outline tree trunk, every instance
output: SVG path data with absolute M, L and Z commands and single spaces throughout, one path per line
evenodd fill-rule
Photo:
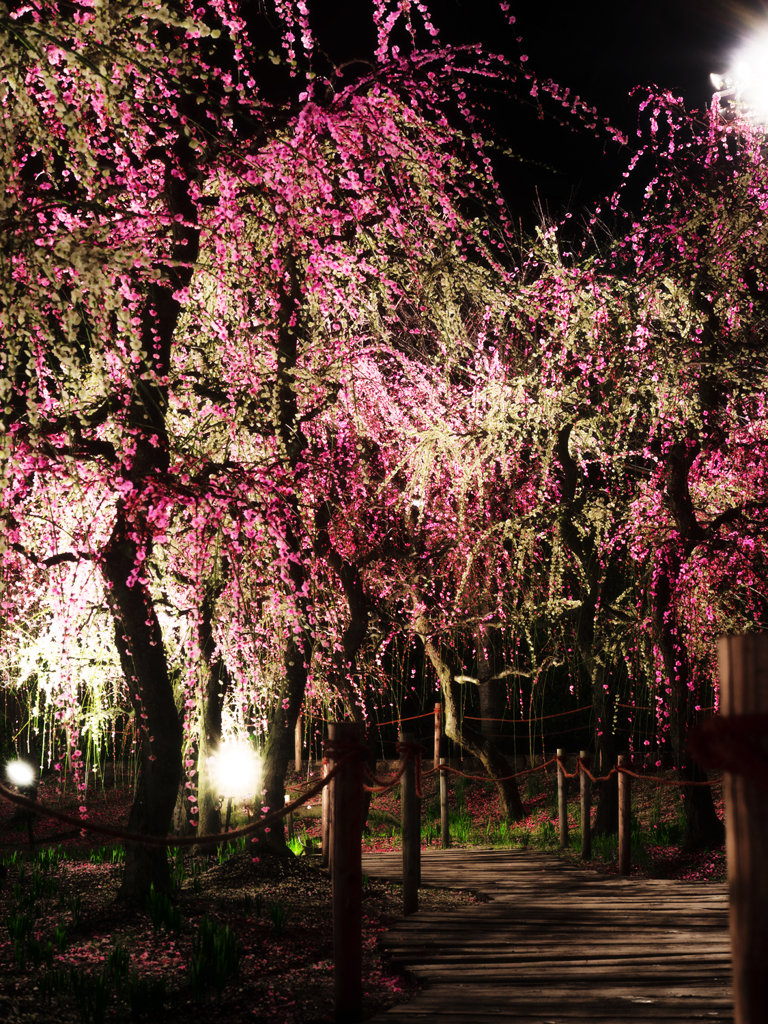
M 611 713 L 614 694 L 611 689 L 611 677 L 604 660 L 605 651 L 600 651 L 596 642 L 598 631 L 598 614 L 605 578 L 621 573 L 619 567 L 609 562 L 605 565 L 600 557 L 595 537 L 577 526 L 577 519 L 583 508 L 576 497 L 578 489 L 587 490 L 588 484 L 569 451 L 569 439 L 574 424 L 568 423 L 559 430 L 556 450 L 561 493 L 559 520 L 561 539 L 581 567 L 581 607 L 576 623 L 576 642 L 582 660 L 589 674 L 592 688 L 598 774 L 605 776 L 616 763 L 617 755 Z M 592 835 L 618 833 L 618 775 L 599 785 L 597 810 Z
M 213 631 L 213 621 L 217 600 L 223 589 L 228 570 L 228 562 L 224 559 L 218 577 L 213 587 L 206 593 L 198 626 L 198 640 L 201 658 L 201 671 L 205 674 L 201 712 L 197 765 L 198 775 L 198 821 L 197 830 L 199 835 L 214 835 L 221 832 L 222 824 L 220 807 L 222 795 L 216 787 L 211 768 L 211 759 L 216 757 L 221 741 L 222 716 L 224 701 L 230 681 L 229 673 L 221 657 L 214 658 L 215 642 Z
M 656 577 L 653 598 L 654 622 L 657 640 L 669 682 L 670 734 L 680 781 L 707 781 L 707 774 L 688 754 L 686 745 L 691 703 L 689 685 L 692 675 L 688 648 L 675 614 L 673 602 L 673 581 L 678 578 L 679 556 L 669 549 L 662 553 L 662 563 Z M 723 845 L 725 841 L 725 827 L 715 810 L 711 787 L 681 787 L 684 821 L 683 849 L 687 851 Z
M 123 509 L 119 507 L 115 527 L 102 559 L 102 569 L 109 588 L 115 622 L 115 642 L 128 686 L 141 739 L 140 773 L 127 827 L 130 832 L 161 836 L 168 834 L 182 774 L 181 751 L 183 732 L 177 714 L 160 627 L 148 587 L 138 579 L 129 586 L 139 556 L 134 538 L 135 522 L 127 523 Z M 153 883 L 156 890 L 171 893 L 171 881 L 166 848 L 132 843 L 125 843 L 126 855 L 125 868 L 119 899 L 141 903 Z
M 473 756 L 480 760 L 492 781 L 496 784 L 502 814 L 508 822 L 523 820 L 525 812 L 515 779 L 505 778 L 514 774 L 514 770 L 495 745 L 479 731 L 459 724 L 460 686 L 455 681 L 455 676 L 463 674 L 448 653 L 438 649 L 429 638 L 427 620 L 422 615 L 414 625 L 424 645 L 425 651 L 438 675 L 443 696 L 446 735 Z
M 272 719 L 265 748 L 262 756 L 263 808 L 273 812 L 285 805 L 285 777 L 294 752 L 294 733 L 306 687 L 305 653 L 302 646 L 292 637 L 287 641 L 285 656 L 285 679 Z M 291 853 L 286 843 L 283 820 L 271 826 L 269 832 L 258 833 L 256 851 L 286 857 Z
M 614 695 L 610 688 L 610 676 L 601 660 L 590 653 L 585 659 L 592 672 L 593 707 L 596 727 L 596 760 L 599 771 L 595 774 L 606 775 L 617 764 L 618 752 L 612 724 L 612 708 Z M 599 785 L 598 798 L 592 835 L 609 835 L 618 834 L 619 821 L 618 812 L 618 773 Z
M 202 701 L 197 763 L 198 775 L 197 798 L 198 814 L 197 835 L 217 835 L 222 829 L 221 805 L 223 797 L 216 784 L 212 768 L 212 761 L 218 753 L 221 741 L 222 714 L 224 698 L 229 682 L 229 674 L 221 658 L 217 658 L 213 663 L 207 665 L 206 684 Z M 207 852 L 211 852 L 213 848 L 202 848 Z
M 363 709 L 360 705 L 354 685 L 357 674 L 357 656 L 368 634 L 369 622 L 368 601 L 358 566 L 345 560 L 332 544 L 328 528 L 331 519 L 332 507 L 328 500 L 316 509 L 315 526 L 316 534 L 314 548 L 316 555 L 325 558 L 340 582 L 347 602 L 349 621 L 343 633 L 341 651 L 336 652 L 331 679 L 344 699 L 351 718 L 359 727 L 360 742 L 365 743 L 367 726 Z M 373 793 L 363 790 L 361 830 L 367 831 L 367 822 Z
M 132 701 L 141 743 L 140 773 L 128 824 L 129 831 L 167 837 L 182 775 L 181 752 L 184 731 L 178 717 L 160 626 L 145 573 L 152 551 L 153 533 L 145 518 L 171 465 L 166 417 L 168 404 L 167 377 L 171 370 L 173 339 L 182 306 L 174 294 L 189 284 L 199 249 L 197 208 L 190 195 L 190 182 L 197 174 L 197 156 L 182 134 L 164 156 L 164 201 L 173 221 L 166 274 L 156 283 L 148 285 L 141 320 L 141 350 L 129 381 L 130 394 L 126 416 L 126 437 L 131 443 L 120 467 L 129 497 L 119 497 L 112 532 L 100 559 L 114 621 L 116 645 Z M 151 887 L 170 894 L 171 884 L 166 848 L 126 842 L 125 868 L 119 898 L 126 901 L 143 902 Z

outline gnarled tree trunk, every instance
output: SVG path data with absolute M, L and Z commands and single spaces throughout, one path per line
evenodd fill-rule
M 667 564 L 663 566 L 656 579 L 654 613 L 657 640 L 664 662 L 666 674 L 670 682 L 670 734 L 680 781 L 707 782 L 707 774 L 693 759 L 687 751 L 686 745 L 691 708 L 689 684 L 692 674 L 687 645 L 675 617 L 672 599 L 672 582 Z M 711 788 L 707 786 L 683 786 L 680 790 L 682 799 L 684 820 L 683 849 L 691 850 L 722 845 L 725 841 L 725 825 L 716 813 Z M 667 553 L 675 565 L 677 556 Z
M 687 752 L 686 744 L 688 728 L 692 718 L 691 698 L 695 680 L 683 625 L 677 617 L 676 592 L 684 562 L 700 544 L 707 540 L 707 533 L 698 522 L 689 487 L 690 471 L 701 450 L 701 445 L 692 429 L 691 436 L 672 445 L 667 453 L 665 493 L 670 505 L 677 529 L 659 553 L 659 560 L 649 594 L 657 643 L 662 656 L 669 687 L 670 732 L 680 781 L 707 781 L 706 774 Z M 690 850 L 707 846 L 723 845 L 725 839 L 725 829 L 715 810 L 711 787 L 681 786 L 684 817 L 683 847 Z
M 183 135 L 164 156 L 164 200 L 173 220 L 170 260 L 163 278 L 147 287 L 141 321 L 141 347 L 134 371 L 126 416 L 131 444 L 121 458 L 120 468 L 127 494 L 117 501 L 114 526 L 100 559 L 115 623 L 115 641 L 133 705 L 141 746 L 140 772 L 128 825 L 128 831 L 167 837 L 182 775 L 181 754 L 183 731 L 176 708 L 162 634 L 144 569 L 152 553 L 153 532 L 146 517 L 168 472 L 170 460 L 167 425 L 168 391 L 165 382 L 171 370 L 173 337 L 182 307 L 175 295 L 190 282 L 199 247 L 198 211 L 190 195 L 190 181 L 197 175 L 196 155 Z M 166 847 L 126 843 L 125 871 L 119 895 L 122 900 L 143 902 L 151 887 L 170 893 L 171 883 Z
M 222 563 L 216 584 L 206 593 L 198 626 L 198 640 L 202 663 L 201 670 L 204 674 L 203 698 L 201 712 L 197 765 L 198 775 L 198 791 L 197 795 L 198 817 L 197 831 L 199 835 L 214 835 L 221 832 L 222 822 L 220 810 L 222 795 L 217 788 L 212 770 L 212 760 L 217 754 L 221 741 L 223 706 L 230 679 L 226 665 L 220 655 L 214 657 L 215 645 L 213 622 L 217 600 L 223 590 L 228 570 L 228 563 L 225 558 Z
M 514 770 L 492 741 L 477 730 L 459 724 L 459 709 L 461 697 L 460 684 L 455 683 L 455 677 L 463 674 L 459 666 L 455 664 L 449 651 L 437 647 L 429 637 L 429 622 L 424 615 L 415 622 L 415 628 L 424 645 L 424 649 L 438 675 L 443 696 L 444 716 L 444 726 L 446 735 L 470 754 L 480 760 L 492 781 L 496 784 L 502 813 L 507 821 L 513 822 L 524 818 L 525 812 L 516 781 L 508 777 L 514 774 Z
M 109 586 L 115 625 L 115 641 L 131 697 L 140 738 L 140 773 L 127 827 L 129 832 L 160 836 L 168 835 L 182 773 L 181 752 L 183 733 L 178 717 L 171 684 L 161 630 L 148 588 L 138 580 L 130 585 L 138 554 L 133 534 L 136 524 L 127 525 L 121 509 L 102 562 L 102 570 Z M 125 869 L 119 898 L 140 903 L 154 884 L 156 891 L 171 892 L 171 882 L 166 848 L 126 841 Z

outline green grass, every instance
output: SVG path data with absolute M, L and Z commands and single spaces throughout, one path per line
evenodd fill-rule
M 521 786 L 521 797 L 528 813 L 523 821 L 509 822 L 501 817 L 495 786 L 486 782 L 474 782 L 451 775 L 449 787 L 449 825 L 452 844 L 459 846 L 488 846 L 506 849 L 524 848 L 539 849 L 576 861 L 581 859 L 581 827 L 578 785 L 570 781 L 568 795 L 569 840 L 566 850 L 560 849 L 556 776 L 551 770 L 528 775 Z M 680 849 L 684 828 L 681 799 L 677 788 L 655 785 L 655 778 L 632 786 L 631 862 L 633 869 L 651 877 L 674 877 L 695 880 L 722 880 L 725 876 L 725 854 L 722 848 L 689 855 Z M 422 808 L 422 843 L 428 847 L 441 846 L 439 783 L 434 778 L 425 780 Z M 616 871 L 618 857 L 617 836 L 592 836 L 592 864 Z M 390 849 L 399 845 L 400 828 L 372 823 L 364 839 L 365 849 Z M 376 803 L 396 814 L 400 810 L 396 798 L 387 796 Z M 715 778 L 716 810 L 722 815 L 721 795 Z M 596 793 L 593 802 L 592 823 L 599 800 Z

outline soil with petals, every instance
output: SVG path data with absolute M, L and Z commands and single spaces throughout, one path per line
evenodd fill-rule
M 328 873 L 307 857 L 251 857 L 249 852 L 236 854 L 223 862 L 209 861 L 204 872 L 183 881 L 175 899 L 182 916 L 182 934 L 154 933 L 148 914 L 115 901 L 121 875 L 120 865 L 90 863 L 90 852 L 103 846 L 100 837 L 60 834 L 60 826 L 39 821 L 34 828 L 38 842 L 44 833 L 58 836 L 68 855 L 48 877 L 54 879 L 55 893 L 37 896 L 33 910 L 25 906 L 33 871 L 27 855 L 9 867 L 0 895 L 0 1020 L 7 1022 L 75 1024 L 85 1019 L 72 993 L 55 996 L 47 1002 L 41 994 L 46 965 L 20 967 L 8 932 L 8 917 L 19 913 L 34 914 L 34 933 L 45 946 L 57 926 L 65 928 L 66 948 L 55 953 L 52 969 L 95 976 L 104 973 L 110 953 L 119 943 L 130 956 L 130 967 L 146 978 L 164 978 L 169 995 L 162 1014 L 144 1019 L 193 1024 L 215 1017 L 218 1024 L 261 1022 L 272 1024 L 309 1024 L 333 1019 L 333 961 L 330 881 Z M 397 884 L 365 880 L 363 909 L 363 946 L 364 1014 L 366 1018 L 410 997 L 417 984 L 389 967 L 378 949 L 378 935 L 401 915 L 402 893 Z M 220 1002 L 195 1002 L 188 973 L 193 932 L 203 915 L 222 925 L 230 925 L 243 947 L 239 976 L 228 980 Z M 112 825 L 124 825 L 129 807 L 127 790 L 111 789 L 99 798 L 87 800 L 89 816 Z M 8 804 L 0 803 L 0 862 L 16 849 L 24 850 L 26 825 Z M 462 906 L 484 899 L 468 892 L 422 888 L 419 908 Z M 51 787 L 41 787 L 40 800 L 75 812 L 80 799 L 57 798 Z M 131 1020 L 126 1006 L 113 1000 L 104 1020 Z M 270 911 L 280 904 L 288 914 L 279 934 Z

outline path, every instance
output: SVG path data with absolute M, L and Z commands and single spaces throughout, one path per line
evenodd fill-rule
M 555 856 L 525 851 L 461 849 L 422 853 L 422 884 L 474 888 L 492 896 L 491 902 L 448 912 L 422 912 L 400 921 L 382 937 L 394 960 L 414 974 L 425 987 L 409 1002 L 371 1018 L 369 1024 L 480 1024 L 594 1024 L 633 1024 L 640 1021 L 667 1024 L 707 1021 L 733 1022 L 726 884 L 619 878 L 566 866 Z M 375 878 L 402 878 L 401 853 L 363 854 L 363 871 Z

